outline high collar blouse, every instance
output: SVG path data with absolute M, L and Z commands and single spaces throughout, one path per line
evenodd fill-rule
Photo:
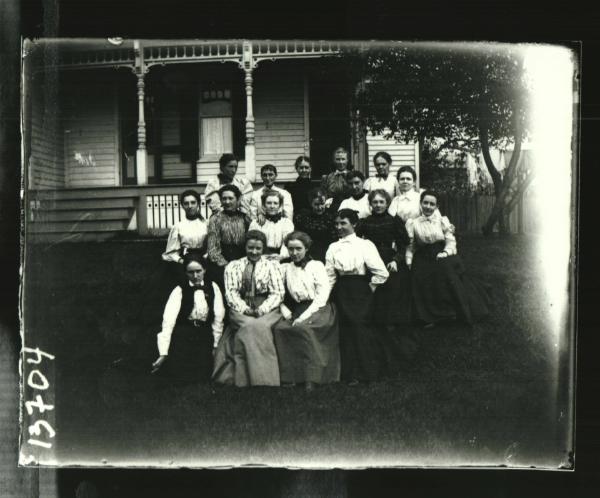
M 373 214 L 360 221 L 356 229 L 356 234 L 373 242 L 377 248 L 382 259 L 386 264 L 393 260 L 399 263 L 404 261 L 404 252 L 405 248 L 408 243 L 408 238 L 404 222 L 398 217 L 394 217 L 385 211 L 383 214 Z
M 373 288 L 386 282 L 389 274 L 375 246 L 371 241 L 359 238 L 353 233 L 331 244 L 326 254 L 326 261 L 325 265 L 331 288 L 335 284 L 339 275 L 362 275 L 371 274 L 371 279 L 370 283 Z
M 257 309 L 260 315 L 266 314 L 278 307 L 281 303 L 285 293 L 285 289 L 281 274 L 280 266 L 278 262 L 271 261 L 262 256 L 254 265 L 252 275 L 256 295 L 267 295 L 266 299 Z M 238 312 L 243 313 L 250 309 L 242 294 L 244 272 L 249 264 L 252 264 L 247 257 L 232 261 L 226 266 L 224 274 L 225 292 L 225 296 L 228 306 Z
M 283 241 L 288 234 L 294 231 L 294 223 L 288 218 L 282 217 L 276 222 L 267 219 L 262 226 L 255 220 L 250 223 L 249 230 L 258 230 L 265 234 L 267 241 L 267 247 L 272 251 L 281 251 L 284 246 Z M 283 252 L 287 255 L 286 251 Z
M 398 216 L 405 222 L 411 218 L 415 218 L 421 215 L 420 200 L 421 191 L 411 190 L 405 193 L 400 193 L 395 197 L 393 198 L 388 211 L 392 216 Z
M 409 244 L 406 250 L 406 262 L 409 266 L 412 262 L 414 252 L 418 250 L 419 246 L 433 244 L 439 242 L 445 242 L 444 250 L 449 256 L 457 254 L 456 240 L 454 235 L 455 229 L 446 216 L 441 216 L 440 211 L 436 211 L 430 216 L 422 215 L 416 218 L 410 219 L 406 222 L 406 228 L 409 239 Z
M 214 213 L 209 219 L 207 241 L 207 251 L 209 260 L 217 265 L 222 266 L 228 263 L 228 259 L 223 255 L 223 246 L 237 246 L 242 249 L 245 244 L 245 236 L 249 223 L 249 218 L 244 214 L 238 211 L 233 213 L 222 212 Z
M 294 301 L 298 303 L 311 300 L 312 302 L 306 310 L 299 317 L 302 321 L 309 317 L 322 307 L 326 305 L 330 294 L 331 288 L 325 267 L 322 262 L 315 260 L 309 260 L 304 267 L 298 266 L 291 262 L 281 265 L 285 285 L 287 291 Z
M 357 211 L 359 219 L 365 218 L 371 214 L 371 210 L 368 199 L 368 195 L 365 193 L 360 199 L 356 199 L 352 197 L 343 200 L 339 206 L 338 211 L 342 209 L 351 209 Z
M 400 194 L 400 191 L 398 182 L 394 175 L 388 174 L 389 175 L 385 178 L 379 176 L 375 176 L 367 178 L 364 184 L 364 190 L 370 192 L 377 189 L 384 190 L 389 194 L 392 199 L 396 196 Z
M 181 247 L 186 247 L 196 249 L 203 247 L 206 240 L 208 230 L 206 221 L 198 218 L 191 220 L 184 218 L 175 224 L 171 229 L 169 234 L 165 251 L 162 255 L 163 261 L 176 262 L 180 262 L 181 258 L 180 251 Z

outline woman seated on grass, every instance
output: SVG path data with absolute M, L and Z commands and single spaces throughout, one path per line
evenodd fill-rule
M 261 202 L 264 213 L 264 221 L 253 220 L 248 228 L 251 230 L 257 230 L 263 232 L 266 238 L 266 245 L 265 254 L 269 259 L 278 260 L 282 257 L 287 257 L 287 251 L 283 243 L 286 236 L 294 230 L 294 225 L 291 219 L 282 216 L 283 197 L 281 193 L 276 191 L 266 191 L 261 198 Z
M 283 299 L 285 291 L 278 262 L 268 260 L 263 255 L 266 245 L 266 238 L 263 232 L 250 229 L 246 235 L 246 256 L 228 264 L 225 270 L 225 295 L 229 310 L 229 324 L 217 349 L 215 359 L 214 381 L 223 384 L 234 384 L 239 387 L 261 385 L 278 386 L 280 382 L 278 361 L 271 330 L 272 326 L 281 318 L 279 307 Z
M 213 349 L 218 343 L 222 333 L 225 313 L 223 298 L 218 286 L 206 277 L 205 262 L 200 252 L 189 251 L 183 258 L 183 265 L 187 279 L 185 283 L 173 289 L 164 310 L 161 332 L 157 336 L 159 357 L 152 365 L 152 371 L 179 383 L 209 381 L 213 370 Z
M 371 241 L 359 238 L 355 235 L 355 228 L 358 222 L 358 212 L 343 208 L 337 214 L 335 224 L 339 237 L 339 241 L 332 243 L 326 254 L 326 271 L 333 290 L 334 299 L 339 315 L 340 339 L 342 378 L 354 385 L 361 381 L 373 381 L 379 376 L 381 363 L 380 345 L 373 326 L 369 323 L 374 290 L 388 279 L 389 274 L 375 246 Z
M 282 265 L 287 297 L 281 307 L 282 319 L 274 326 L 273 335 L 279 359 L 280 376 L 282 384 L 291 385 L 304 382 L 307 391 L 312 391 L 315 385 L 338 381 L 340 374 L 339 342 L 337 318 L 334 305 L 327 303 L 331 289 L 326 271 L 322 262 L 312 259 L 308 252 L 312 243 L 311 237 L 302 232 L 296 231 L 286 236 L 285 243 L 292 262 Z
M 466 277 L 463 264 L 458 256 L 454 228 L 447 217 L 441 215 L 437 209 L 438 194 L 430 190 L 426 190 L 420 195 L 422 216 L 407 220 L 406 225 L 409 241 L 405 256 L 407 266 L 411 269 L 413 299 L 416 317 L 429 328 L 437 323 L 459 320 L 471 325 L 475 319 L 488 315 L 488 299 L 486 290 Z

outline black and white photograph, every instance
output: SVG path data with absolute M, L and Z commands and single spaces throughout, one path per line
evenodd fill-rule
M 22 104 L 21 397 L 20 465 L 28 466 L 215 468 L 253 466 L 322 469 L 455 467 L 572 470 L 574 466 L 575 347 L 574 268 L 578 164 L 578 53 L 560 44 L 467 42 L 351 42 L 320 40 L 190 40 L 104 38 L 22 40 Z

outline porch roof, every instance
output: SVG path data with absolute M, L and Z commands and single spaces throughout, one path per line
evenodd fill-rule
M 307 58 L 341 55 L 343 48 L 343 42 L 292 40 L 285 41 L 215 40 L 139 40 L 145 66 L 188 63 L 228 61 L 241 63 L 245 45 L 251 47 L 254 63 L 264 60 Z M 134 67 L 136 56 L 133 40 L 106 39 L 108 40 L 62 40 L 54 42 L 59 54 L 58 67 L 65 69 L 80 69 L 110 67 Z

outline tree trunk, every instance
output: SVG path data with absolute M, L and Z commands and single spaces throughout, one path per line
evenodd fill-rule
M 489 152 L 489 145 L 487 137 L 487 133 L 484 129 L 481 134 L 482 151 L 486 164 L 494 182 L 495 202 L 490 215 L 482 228 L 483 236 L 490 236 L 496 223 L 499 223 L 500 233 L 503 237 L 508 234 L 508 217 L 516 204 L 512 200 L 514 196 L 519 194 L 519 189 L 513 187 L 522 144 L 521 139 L 519 134 L 515 134 L 515 147 L 505 174 L 503 179 L 494 165 Z

